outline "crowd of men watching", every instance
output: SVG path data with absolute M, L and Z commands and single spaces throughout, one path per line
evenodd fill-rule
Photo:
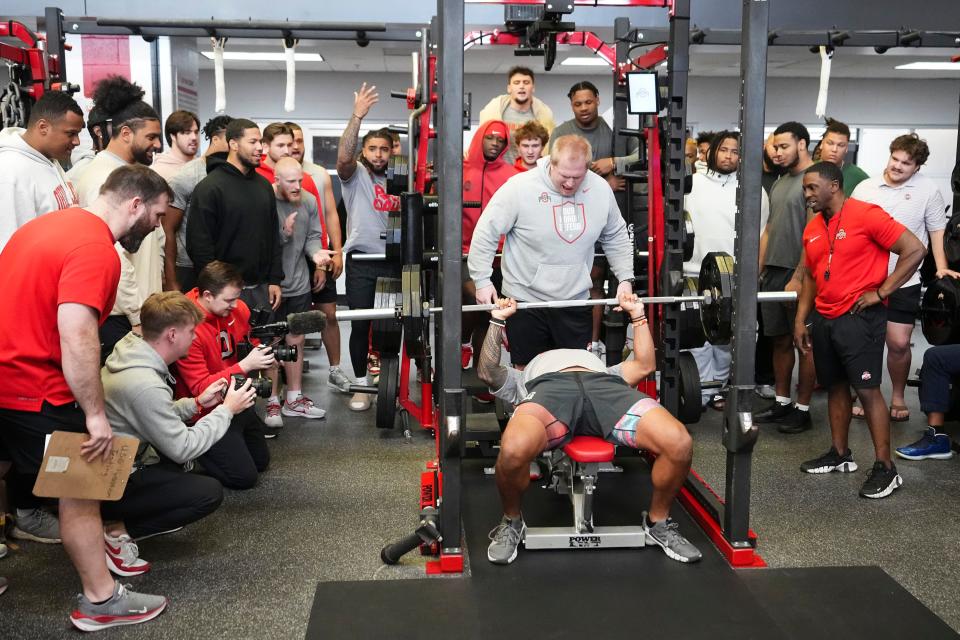
M 0 295 L 18 300 L 18 312 L 0 317 L 0 373 L 7 382 L 0 398 L 0 460 L 19 539 L 63 544 L 83 582 L 72 623 L 85 631 L 146 621 L 162 613 L 166 598 L 132 592 L 110 576 L 136 576 L 150 569 L 136 542 L 189 525 L 216 510 L 227 489 L 250 490 L 271 462 L 267 440 L 277 435 L 285 417 L 321 421 L 327 412 L 303 393 L 303 335 L 284 336 L 299 355 L 281 366 L 269 345 L 249 341 L 251 323 L 316 309 L 328 318 L 321 335 L 329 362 L 328 385 L 343 393 L 374 382 L 377 371 L 368 321 L 352 322 L 348 350 L 353 377 L 341 369 L 336 280 L 345 273 L 346 303 L 352 308 L 374 308 L 377 278 L 399 276 L 399 264 L 356 259 L 362 254 L 383 254 L 387 217 L 400 203 L 387 189 L 387 166 L 400 141 L 387 129 L 360 130 L 379 97 L 374 86 L 361 85 L 339 144 L 335 170 L 341 185 L 342 208 L 339 212 L 329 171 L 305 158 L 304 130 L 294 122 L 275 122 L 262 129 L 251 120 L 218 114 L 202 126 L 195 114 L 178 110 L 163 122 L 137 85 L 115 75 L 97 84 L 88 118 L 70 95 L 49 91 L 33 106 L 27 128 L 0 131 Z M 644 518 L 645 535 L 675 561 L 694 562 L 701 557 L 669 518 L 669 507 L 690 467 L 691 443 L 683 424 L 634 387 L 655 369 L 654 346 L 643 307 L 633 292 L 633 248 L 616 198 L 637 155 L 614 156 L 614 133 L 600 114 L 600 92 L 588 80 L 569 89 L 571 118 L 555 126 L 553 111 L 536 96 L 534 72 L 519 66 L 508 72 L 507 92 L 487 103 L 463 162 L 463 303 L 495 303 L 494 313 L 463 316 L 462 367 L 475 366 L 493 394 L 517 406 L 503 437 L 496 473 L 504 511 L 487 554 L 492 563 L 512 563 L 525 530 L 519 504 L 534 457 L 583 433 L 656 453 L 653 497 Z M 890 422 L 910 419 L 904 396 L 921 285 L 917 269 L 929 247 L 938 277 L 956 277 L 943 252 L 946 205 L 934 183 L 918 172 L 930 156 L 927 144 L 913 133 L 894 138 L 883 175 L 870 178 L 847 158 L 852 133 L 846 124 L 830 119 L 816 150 L 803 124 L 785 122 L 767 139 L 760 219 L 760 291 L 797 290 L 799 302 L 761 304 L 757 354 L 758 392 L 774 402 L 753 418 L 790 435 L 811 429 L 810 401 L 817 383 L 827 389 L 831 448 L 800 467 L 805 473 L 852 472 L 858 467 L 846 442 L 852 417 L 865 418 L 875 445 L 875 461 L 859 495 L 883 498 L 903 484 L 891 457 Z M 707 252 L 733 251 L 741 136 L 735 131 L 702 133 L 686 145 L 693 186 L 685 201 L 697 238 L 684 272 L 696 276 Z M 116 502 L 61 498 L 56 509 L 32 493 L 48 434 L 56 430 L 86 432 L 82 455 L 89 460 L 108 455 L 114 434 L 135 436 L 141 443 L 125 494 Z M 905 460 L 942 459 L 952 456 L 950 438 L 941 432 L 960 347 L 930 349 L 924 359 L 920 403 L 930 422 L 920 440 L 895 450 Z M 632 330 L 633 357 L 613 368 L 603 363 L 599 309 L 516 309 L 516 302 L 601 297 L 610 273 Z M 703 380 L 726 380 L 730 369 L 730 349 L 707 343 L 692 350 Z M 261 414 L 254 407 L 254 377 L 268 377 L 271 390 Z M 880 392 L 885 345 L 893 393 L 888 405 Z M 346 403 L 354 412 L 370 409 L 371 394 L 355 393 Z M 704 391 L 702 405 L 722 409 L 723 396 Z M 94 148 L 79 153 L 79 133 L 87 126 Z M 501 366 L 502 344 L 509 344 L 510 367 Z M 796 399 L 791 391 L 795 366 L 799 365 Z

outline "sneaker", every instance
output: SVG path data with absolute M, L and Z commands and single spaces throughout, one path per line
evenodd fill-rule
M 771 385 L 756 385 L 754 392 L 759 396 L 766 399 L 775 399 L 776 395 L 775 388 Z
M 789 434 L 798 434 L 811 429 L 812 423 L 809 410 L 805 411 L 793 407 L 790 413 L 777 420 L 778 425 L 777 429 L 780 433 Z
M 778 422 L 784 417 L 790 414 L 795 408 L 793 404 L 781 404 L 775 401 L 774 405 L 765 410 L 753 414 L 753 422 L 760 424 Z
M 893 464 L 888 469 L 881 461 L 875 461 L 859 493 L 860 497 L 872 498 L 877 499 L 887 497 L 895 490 L 902 486 L 903 482 L 901 477 Z
M 310 419 L 324 419 L 326 411 L 316 406 L 312 400 L 301 394 L 297 398 L 293 403 L 288 402 L 284 402 L 281 412 L 284 416 L 299 417 Z
M 372 376 L 379 376 L 380 372 L 380 360 L 379 355 L 371 353 L 368 356 L 368 374 Z
M 57 544 L 61 543 L 58 517 L 41 508 L 27 510 L 17 509 L 16 514 L 15 525 L 11 532 L 11 537 L 16 539 L 33 541 L 48 544 Z
M 473 355 L 474 353 L 472 345 L 461 345 L 461 365 L 463 370 L 469 370 L 472 366 Z
M 953 457 L 952 444 L 949 436 L 945 434 L 937 434 L 935 427 L 928 427 L 921 438 L 912 444 L 896 449 L 896 455 L 904 459 L 917 461 L 929 459 L 947 460 Z
M 504 565 L 512 563 L 516 559 L 519 544 L 524 536 L 526 526 L 521 517 L 518 521 L 503 517 L 499 525 L 490 532 L 489 536 L 491 543 L 488 547 L 487 557 L 490 562 Z
M 266 426 L 274 429 L 278 429 L 283 427 L 283 423 L 281 415 L 281 403 L 274 401 L 268 401 L 266 408 L 266 413 L 264 423 Z
M 663 521 L 655 523 L 652 527 L 648 526 L 647 512 L 644 512 L 642 518 L 646 544 L 654 544 L 660 546 L 668 557 L 679 562 L 690 563 L 699 561 L 702 557 L 701 552 L 678 532 L 679 524 L 668 518 Z
M 127 533 L 114 537 L 104 532 L 107 565 L 111 572 L 120 577 L 129 577 L 141 575 L 149 571 L 151 567 L 150 563 L 140 558 L 138 546 Z
M 596 342 L 591 342 L 588 350 L 595 355 L 598 359 L 604 360 L 605 352 L 605 346 L 602 342 L 598 341 Z
M 348 406 L 353 411 L 365 411 L 369 409 L 372 403 L 371 394 L 365 393 L 355 393 L 350 400 Z
M 829 451 L 820 457 L 807 461 L 801 464 L 801 471 L 813 474 L 821 474 L 835 471 L 843 473 L 854 472 L 857 470 L 858 466 L 852 457 L 852 451 L 848 450 L 846 454 L 841 456 L 833 446 Z
M 481 392 L 473 395 L 474 400 L 481 404 L 488 404 L 493 403 L 495 399 L 492 393 L 486 392 Z
M 121 585 L 118 581 L 115 585 L 113 596 L 107 601 L 101 604 L 93 604 L 82 594 L 78 594 L 78 607 L 70 615 L 71 624 L 84 631 L 96 631 L 116 626 L 137 624 L 154 619 L 163 612 L 167 605 L 167 599 L 162 596 L 140 594 L 129 590 L 129 585 Z
M 349 393 L 351 384 L 354 384 L 347 375 L 339 368 L 331 368 L 328 379 L 328 384 L 333 387 L 344 393 Z

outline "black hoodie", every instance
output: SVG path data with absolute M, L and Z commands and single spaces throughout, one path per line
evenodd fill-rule
M 274 190 L 267 180 L 251 169 L 246 175 L 223 158 L 212 156 L 207 161 L 207 176 L 195 188 L 189 204 L 186 238 L 187 249 L 197 272 L 215 259 L 229 263 L 240 269 L 246 285 L 269 284 L 280 285 L 283 278 L 282 256 Z

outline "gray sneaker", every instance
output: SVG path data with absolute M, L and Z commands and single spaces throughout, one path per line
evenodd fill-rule
M 351 384 L 354 384 L 340 368 L 330 369 L 328 380 L 328 384 L 333 387 L 344 393 L 349 393 Z
M 670 519 L 655 523 L 653 527 L 647 527 L 647 513 L 643 512 L 643 530 L 646 536 L 646 543 L 659 545 L 668 557 L 677 561 L 685 563 L 698 562 L 702 557 L 701 552 L 678 532 L 679 525 Z
M 113 596 L 103 604 L 96 605 L 92 603 L 82 594 L 78 595 L 78 605 L 69 618 L 74 626 L 84 631 L 96 631 L 116 626 L 137 624 L 151 620 L 162 613 L 167 605 L 166 597 L 136 593 L 129 590 L 130 585 L 122 585 L 116 581 Z
M 521 517 L 519 520 L 511 520 L 504 515 L 499 525 L 489 533 L 491 543 L 488 547 L 488 560 L 493 563 L 506 565 L 514 561 L 517 556 L 519 544 L 523 538 L 526 526 Z
M 61 543 L 58 517 L 40 508 L 28 510 L 16 509 L 16 523 L 11 532 L 11 537 L 16 539 L 32 541 L 49 544 L 57 544 Z

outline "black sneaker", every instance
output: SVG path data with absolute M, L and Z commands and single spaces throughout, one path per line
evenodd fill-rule
M 852 457 L 852 451 L 848 450 L 846 454 L 841 456 L 833 446 L 829 451 L 820 457 L 807 461 L 801 464 L 801 471 L 813 474 L 822 474 L 835 471 L 843 473 L 853 472 L 857 470 L 858 466 Z
M 881 461 L 876 461 L 869 473 L 859 493 L 860 497 L 872 498 L 877 499 L 887 497 L 894 491 L 904 484 L 893 462 L 889 469 Z
M 753 419 L 754 423 L 762 424 L 767 423 L 778 422 L 784 417 L 790 414 L 795 408 L 792 403 L 786 404 L 782 404 L 775 402 L 772 406 L 765 410 L 754 414 Z
M 811 429 L 812 425 L 809 410 L 805 411 L 793 407 L 791 412 L 775 422 L 779 423 L 777 429 L 780 433 L 789 434 L 798 434 Z

